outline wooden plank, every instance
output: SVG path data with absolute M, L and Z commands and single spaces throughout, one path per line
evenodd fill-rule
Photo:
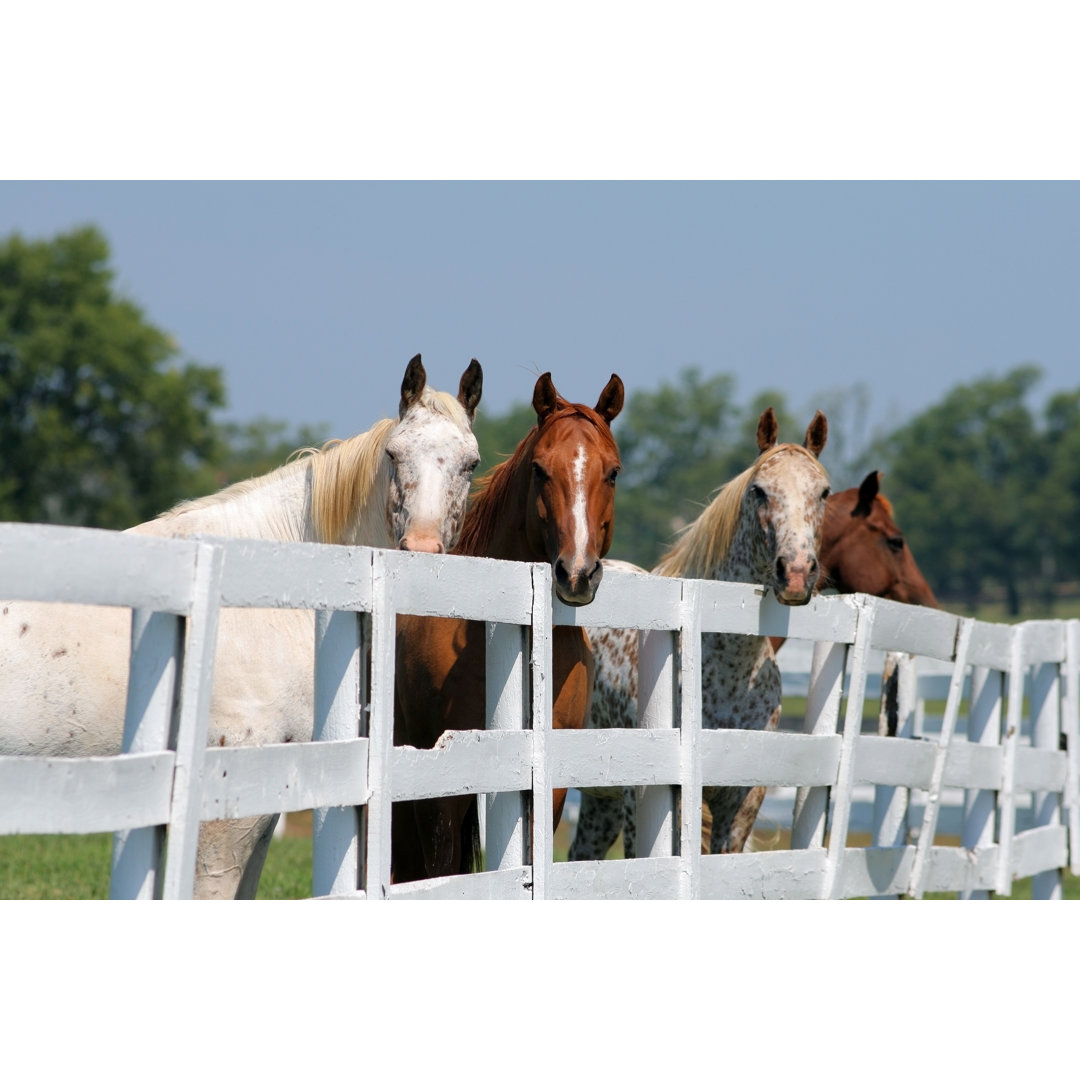
M 1027 746 L 1018 746 L 1016 750 L 1015 771 L 1015 790 L 1020 791 L 1051 792 L 1061 792 L 1065 788 L 1068 764 L 1066 752 Z
M 879 650 L 904 652 L 946 661 L 952 660 L 955 653 L 959 619 L 943 611 L 881 599 L 875 615 L 871 647 Z
M 168 822 L 175 753 L 163 750 L 124 755 L 76 758 L 16 756 L 0 756 L 0 834 L 90 834 L 142 828 Z
M 656 751 L 651 754 L 652 780 L 644 778 L 640 781 L 645 786 L 636 793 L 637 854 L 664 858 L 676 852 L 680 826 L 676 825 L 677 787 L 682 781 L 683 756 L 680 736 L 676 730 L 678 711 L 677 670 L 678 636 L 670 631 L 659 630 L 639 633 L 638 660 L 638 687 L 636 720 L 639 731 L 656 740 Z M 660 769 L 663 758 L 660 747 L 671 742 L 675 758 Z M 674 767 L 666 784 L 657 784 L 658 777 L 667 774 L 667 767 Z
M 825 880 L 827 856 L 823 848 L 803 850 L 702 856 L 700 867 L 701 880 L 699 894 L 702 899 L 730 900 L 743 899 L 815 899 L 821 896 L 826 886 Z
M 1015 834 L 1013 841 L 1010 880 L 1014 881 L 1064 866 L 1067 858 L 1067 831 L 1064 825 L 1056 824 L 1028 830 Z
M 183 654 L 183 628 L 180 616 L 133 608 L 130 654 L 122 753 L 156 752 L 168 749 L 173 719 L 177 704 L 177 677 Z M 114 834 L 110 870 L 110 899 L 154 899 L 162 886 L 160 875 L 165 839 L 164 823 L 142 829 L 124 830 Z
M 914 844 L 896 847 L 850 848 L 845 849 L 841 871 L 833 887 L 832 897 L 845 899 L 906 893 L 916 852 Z
M 683 609 L 679 641 L 679 720 L 681 737 L 679 838 L 681 863 L 679 899 L 696 899 L 699 895 L 700 881 L 702 819 L 702 756 L 699 751 L 702 732 L 702 637 L 701 620 L 704 606 L 703 593 L 705 583 L 698 581 L 683 581 Z
M 393 801 L 428 799 L 460 794 L 528 790 L 532 783 L 533 751 L 533 733 L 522 731 L 493 731 L 467 730 L 445 732 L 433 749 L 424 750 L 409 746 L 393 746 L 390 759 L 391 777 L 390 790 Z
M 1013 638 L 1016 632 L 1014 627 L 1009 625 L 976 622 L 973 628 L 969 654 L 969 661 L 973 666 L 986 668 L 1001 672 L 1008 672 L 1010 664 Z
M 566 606 L 555 600 L 551 567 L 547 564 L 532 564 L 531 605 L 531 631 L 532 645 L 530 659 L 531 719 L 531 834 L 532 898 L 538 900 L 546 899 L 548 878 L 553 860 L 552 852 L 554 827 L 553 804 L 553 786 L 548 768 L 553 722 L 553 609 Z
M 337 740 L 359 740 L 363 732 L 363 689 L 366 679 L 366 650 L 361 629 L 363 616 L 355 611 L 316 611 L 314 636 L 315 670 L 313 734 L 314 744 L 338 745 Z M 330 794 L 331 785 L 323 783 L 323 795 L 307 803 L 313 808 L 312 895 L 355 891 L 362 883 L 361 828 L 356 806 L 367 801 L 368 741 L 363 739 L 362 761 L 352 761 L 352 772 L 338 778 L 356 780 L 350 790 L 360 797 L 349 797 L 344 790 Z M 298 777 L 294 771 L 277 778 L 270 789 L 280 795 L 296 791 Z M 271 804 L 274 812 L 293 809 L 289 805 Z M 335 759 L 319 763 L 325 771 Z M 315 750 L 307 760 L 316 764 Z M 271 775 L 269 764 L 265 774 L 268 781 Z
M 395 612 L 403 614 L 435 616 L 524 625 L 532 620 L 532 597 L 531 564 L 512 561 L 452 555 L 442 555 L 386 550 L 379 553 L 392 593 Z
M 208 736 L 208 726 L 216 647 L 224 552 L 219 546 L 200 543 L 196 562 L 192 611 L 188 618 L 184 658 L 181 671 L 180 702 L 177 730 L 172 799 L 165 849 L 162 897 L 168 899 L 188 899 L 193 893 L 201 804 L 199 789 Z
M 553 784 L 558 787 L 597 788 L 633 785 L 674 785 L 679 783 L 680 737 L 677 731 L 626 729 L 609 728 L 574 731 L 556 731 L 552 733 L 549 767 Z
M 878 600 L 856 593 L 858 617 L 854 644 L 850 648 L 851 665 L 850 685 L 845 712 L 845 721 L 836 784 L 833 790 L 834 805 L 827 849 L 826 871 L 822 883 L 825 897 L 838 895 L 836 890 L 842 887 L 843 864 L 846 856 L 846 840 L 850 817 L 856 746 L 860 736 L 869 654 Z
M 981 745 L 954 740 L 949 746 L 943 782 L 946 787 L 960 787 L 992 793 L 1000 786 L 1003 764 L 1003 752 L 1000 746 L 992 744 Z
M 533 891 L 533 869 L 527 866 L 479 873 L 436 878 L 390 886 L 388 892 L 388 898 L 394 900 L 531 900 Z
M 370 793 L 367 782 L 369 742 L 366 737 L 339 741 L 207 748 L 201 794 L 201 816 L 203 820 L 229 819 L 282 812 L 295 812 L 320 807 L 352 807 L 366 803 Z M 343 891 L 353 891 L 358 885 L 353 881 L 351 886 Z M 335 890 L 327 888 L 318 890 L 318 894 Z
M 1064 620 L 1033 620 L 1023 623 L 1022 646 L 1022 661 L 1026 667 L 1046 664 L 1059 664 L 1064 662 L 1066 657 L 1065 624 Z
M 371 607 L 372 548 L 310 543 L 294 543 L 235 538 L 212 540 L 225 549 L 221 601 L 223 606 L 325 610 L 369 611 Z
M 987 895 L 993 887 L 997 870 L 998 846 L 992 843 L 970 851 L 963 847 L 935 846 L 930 849 L 923 883 L 925 892 L 956 892 L 964 896 Z
M 0 522 L 0 596 L 4 599 L 129 607 L 186 616 L 192 610 L 192 588 L 198 544 L 188 540 L 172 540 L 96 529 Z
M 924 881 L 929 853 L 936 833 L 948 748 L 953 736 L 960 707 L 971 637 L 973 619 L 966 618 L 959 621 L 952 679 L 938 739 L 934 746 L 934 756 L 932 776 L 927 791 L 926 803 L 916 848 L 916 854 L 908 889 L 908 896 L 921 899 L 924 889 Z
M 485 622 L 485 666 L 486 729 L 490 731 L 522 731 L 528 720 L 529 712 L 525 676 L 525 634 L 522 626 Z M 484 842 L 486 862 L 491 869 L 506 869 L 527 864 L 529 855 L 526 828 L 526 797 L 522 790 L 490 793 L 485 796 Z
M 680 859 L 674 856 L 627 859 L 555 863 L 550 869 L 549 896 L 559 899 L 580 900 L 615 899 L 674 900 L 680 898 Z
M 682 597 L 682 579 L 615 571 L 605 569 L 602 583 L 590 605 L 572 607 L 559 603 L 553 604 L 552 621 L 555 626 L 569 625 L 583 627 L 626 627 L 647 630 L 677 630 L 680 622 Z
M 1066 628 L 1066 643 L 1065 682 L 1062 703 L 1062 732 L 1065 739 L 1068 763 L 1066 784 L 1063 807 L 1069 828 L 1069 868 L 1072 874 L 1080 874 L 1080 685 L 1080 620 L 1074 619 L 1068 621 Z
M 873 735 L 864 735 L 858 741 L 855 748 L 855 759 L 853 767 L 853 782 L 878 784 L 925 789 L 929 786 L 933 772 L 935 754 L 933 745 L 925 741 L 884 737 Z
M 816 642 L 812 656 L 810 685 L 807 694 L 803 733 L 824 737 L 835 736 L 838 726 L 839 712 L 848 646 L 838 643 Z M 791 846 L 796 849 L 823 847 L 827 812 L 829 787 L 812 787 L 800 786 L 796 792 L 793 814 Z
M 821 736 L 797 733 L 725 729 L 702 731 L 700 736 L 701 782 L 708 786 L 827 786 L 836 782 L 842 740 L 839 735 Z

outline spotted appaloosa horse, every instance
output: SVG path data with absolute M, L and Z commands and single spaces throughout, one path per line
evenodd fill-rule
M 818 460 L 827 438 L 827 421 L 819 411 L 808 427 L 803 445 L 777 444 L 777 421 L 771 407 L 760 416 L 757 438 L 760 455 L 751 467 L 724 486 L 695 522 L 691 524 L 653 572 L 661 576 L 701 578 L 760 584 L 771 588 L 781 604 L 802 605 L 812 598 L 819 574 L 818 554 L 826 500 L 829 494 L 828 476 Z M 707 728 L 775 729 L 779 719 L 781 702 L 780 675 L 768 637 L 709 633 L 702 635 L 702 725 Z M 594 727 L 633 727 L 636 723 L 638 633 L 630 629 L 607 629 L 591 635 L 596 662 L 593 706 L 588 723 Z M 584 790 L 577 828 L 570 850 L 571 860 L 602 859 L 623 827 L 624 803 L 634 799 L 633 789 Z M 713 817 L 711 852 L 741 851 L 761 801 L 756 788 L 706 788 L 703 793 Z M 634 832 L 629 826 L 623 840 L 629 857 L 633 855 Z M 644 571 L 612 561 L 611 568 Z
M 932 607 L 939 606 L 932 589 L 922 573 L 894 518 L 892 504 L 880 491 L 880 473 L 872 470 L 859 485 L 830 495 L 827 501 L 819 557 L 820 566 L 819 589 L 833 589 L 841 593 L 861 592 L 900 602 Z M 635 847 L 634 803 L 627 788 L 624 803 L 624 848 L 632 858 Z M 709 852 L 711 843 L 711 816 L 706 805 L 703 809 L 703 850 Z M 784 644 L 784 638 L 770 638 L 775 652 Z
M 419 354 L 406 366 L 397 418 L 380 421 L 367 432 L 311 452 L 266 475 L 235 484 L 214 495 L 180 505 L 131 532 L 164 537 L 194 535 L 378 546 L 437 552 L 454 546 L 460 530 L 478 450 L 471 426 L 482 391 L 482 369 L 474 359 L 461 378 L 457 396 L 429 389 Z M 126 609 L 43 603 L 13 603 L 0 606 L 0 753 L 75 756 L 116 754 L 121 750 L 132 617 Z M 227 609 L 221 611 L 209 722 L 211 745 L 254 745 L 312 739 L 314 617 L 312 611 Z M 254 897 L 276 815 L 262 817 L 206 822 L 201 826 L 194 893 L 201 898 Z
M 603 572 L 602 560 L 613 538 L 615 479 L 621 465 L 610 425 L 622 408 L 625 390 L 618 376 L 613 374 L 594 408 L 565 401 L 556 392 L 548 373 L 536 382 L 533 399 L 537 422 L 510 457 L 478 481 L 479 489 L 465 519 L 457 554 L 551 564 L 556 594 L 565 604 L 582 605 L 592 601 Z M 485 624 L 460 619 L 401 616 L 398 621 L 395 714 L 395 743 L 429 749 L 447 730 L 482 729 L 485 725 Z M 478 867 L 479 835 L 474 795 L 395 803 L 392 813 L 392 873 L 395 883 L 464 872 Z M 582 728 L 588 713 L 593 679 L 593 659 L 586 636 L 579 627 L 554 627 L 552 642 L 552 716 L 555 729 Z M 554 791 L 554 822 L 558 823 L 567 791 Z

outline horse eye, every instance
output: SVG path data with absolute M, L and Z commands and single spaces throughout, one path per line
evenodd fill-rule
M 542 483 L 548 480 L 548 475 L 544 469 L 536 462 L 532 462 L 533 475 L 538 483 Z
M 898 553 L 904 549 L 904 540 L 902 536 L 892 536 L 886 538 L 887 546 L 894 552 Z
M 474 473 L 476 469 L 480 463 L 480 459 L 478 458 L 467 465 L 465 471 L 470 474 Z
M 757 484 L 753 484 L 750 489 L 755 498 L 760 502 L 765 502 L 767 498 L 765 491 Z
M 831 489 L 828 487 L 824 487 L 821 497 L 822 500 L 826 500 L 831 494 Z
M 386 449 L 386 455 L 389 460 L 393 465 L 397 465 L 397 459 L 393 451 Z
M 617 478 L 620 472 L 620 467 L 614 467 L 609 474 L 607 481 L 610 485 L 614 486 Z

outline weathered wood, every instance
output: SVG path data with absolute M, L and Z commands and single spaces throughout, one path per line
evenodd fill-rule
M 105 757 L 68 758 L 54 757 L 0 757 L 0 834 L 91 834 L 143 828 L 168 822 L 175 753 L 163 750 Z
M 357 805 L 367 801 L 368 739 L 361 739 L 365 654 L 360 615 L 353 611 L 319 611 L 315 620 L 315 676 L 313 735 L 316 745 L 305 758 L 308 770 L 319 769 L 319 782 L 314 790 L 305 788 L 303 804 L 313 803 L 313 845 L 312 888 L 314 896 L 354 891 L 362 885 L 361 822 Z M 276 779 L 272 786 L 279 793 L 299 794 L 300 777 L 295 767 Z M 271 762 L 287 762 L 298 755 L 270 757 L 261 774 L 268 779 L 273 776 Z M 340 768 L 332 773 L 339 784 L 328 783 L 328 774 L 337 764 Z M 275 811 L 295 809 L 293 804 L 272 806 Z M 356 752 L 347 755 L 337 748 L 343 745 Z M 351 740 L 343 744 L 335 740 Z

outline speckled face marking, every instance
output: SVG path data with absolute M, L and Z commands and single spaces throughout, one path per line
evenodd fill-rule
M 399 420 L 386 445 L 386 456 L 389 467 L 387 510 L 387 525 L 394 544 L 404 550 L 442 553 L 454 547 L 460 534 L 473 473 L 480 460 L 477 441 L 470 428 L 482 390 L 482 372 L 475 358 L 463 375 L 456 400 L 426 388 L 426 376 L 419 355 L 410 362 L 402 386 Z
M 782 604 L 808 603 L 818 575 L 818 549 L 828 487 L 827 475 L 817 459 L 826 442 L 827 423 L 819 412 L 808 427 L 803 447 L 776 443 L 776 419 L 770 408 L 761 416 L 758 432 L 759 458 L 753 467 L 724 488 L 653 572 L 666 576 L 694 577 L 761 584 L 773 589 Z M 702 636 L 702 721 L 704 728 L 774 729 L 779 721 L 781 697 L 780 673 L 767 637 L 709 633 Z M 636 722 L 638 636 L 636 632 L 610 629 L 590 633 L 597 668 L 589 727 L 634 727 Z M 579 821 L 570 852 L 570 859 L 603 859 L 622 828 L 627 858 L 635 855 L 636 798 L 633 789 L 611 788 L 583 792 Z M 751 830 L 764 788 L 705 788 L 702 794 L 713 816 L 710 850 L 714 853 L 742 851 Z M 609 564 L 612 569 L 638 569 L 627 565 Z

